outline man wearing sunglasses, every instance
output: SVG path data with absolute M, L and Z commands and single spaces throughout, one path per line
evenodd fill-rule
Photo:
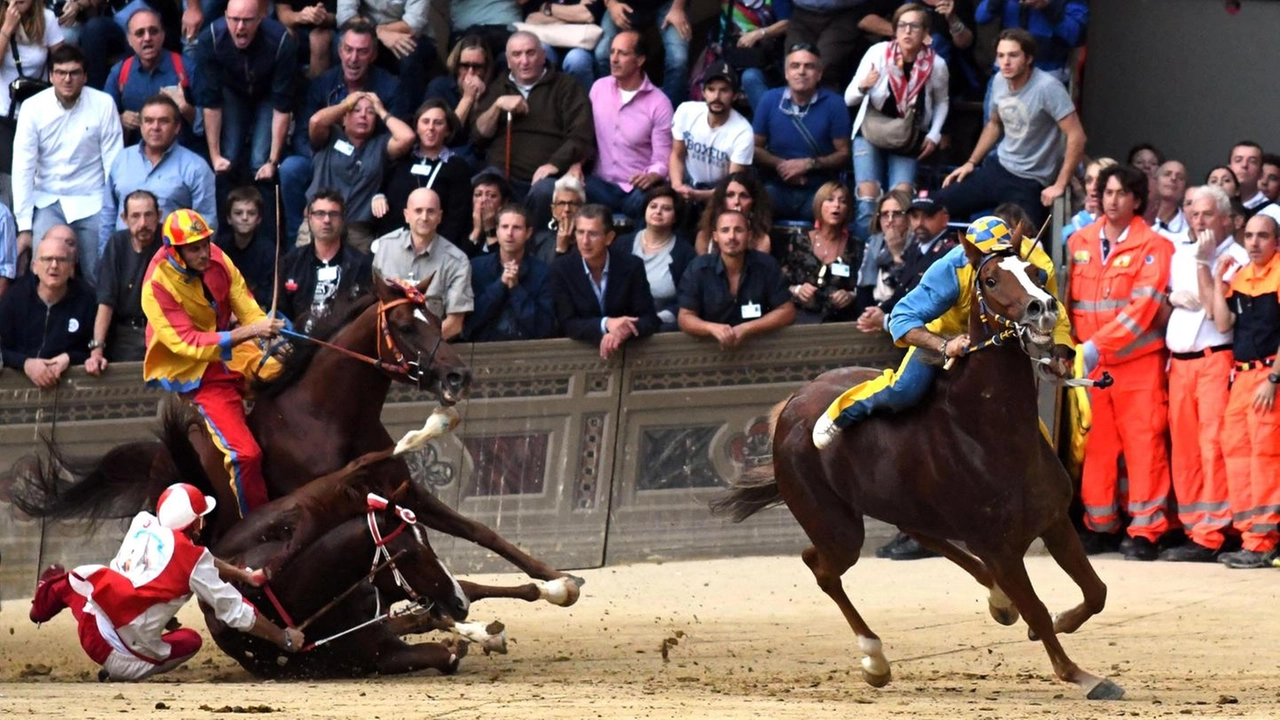
M 126 30 L 126 39 L 133 53 L 112 67 L 103 88 L 115 101 L 125 133 L 124 140 L 126 144 L 136 143 L 140 139 L 141 123 L 140 111 L 147 100 L 162 93 L 170 97 L 178 105 L 181 118 L 186 128 L 190 128 L 195 119 L 195 107 L 191 102 L 190 77 L 180 54 L 164 48 L 166 36 L 159 13 L 149 8 L 140 8 L 129 17 Z

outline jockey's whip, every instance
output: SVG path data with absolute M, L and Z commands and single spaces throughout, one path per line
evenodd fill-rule
M 1106 389 L 1114 385 L 1114 379 L 1109 373 L 1104 371 L 1099 379 L 1096 380 L 1085 377 L 1060 379 L 1062 385 L 1068 387 L 1080 387 L 1089 388 Z M 1036 358 L 1032 360 L 1039 364 L 1047 366 L 1051 365 L 1053 361 L 1051 358 Z
M 277 167 L 274 187 L 276 222 L 273 285 L 271 305 L 266 318 L 275 320 L 278 306 L 278 295 L 280 280 L 280 275 L 279 271 L 284 218 L 280 180 Z M 262 354 L 257 370 L 261 371 L 271 354 L 269 340 L 263 338 L 260 342 Z
M 506 116 L 506 132 L 505 159 L 505 175 L 507 180 L 511 180 L 511 167 L 512 123 L 513 116 L 511 111 L 507 111 Z
M 1046 218 L 1039 231 L 1035 237 L 1032 245 L 1027 251 L 1022 259 L 1025 260 L 1029 259 L 1034 250 L 1041 244 L 1043 236 L 1046 230 L 1052 222 L 1052 213 L 1050 216 Z

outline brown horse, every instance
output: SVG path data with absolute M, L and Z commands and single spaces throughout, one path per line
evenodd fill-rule
M 930 397 L 911 410 L 870 419 L 844 431 L 835 443 L 819 452 L 810 438 L 814 422 L 840 392 L 879 373 L 852 367 L 824 373 L 773 409 L 773 477 L 745 477 L 712 508 L 740 521 L 766 507 L 785 502 L 813 544 L 801 554 L 822 589 L 836 603 L 857 636 L 865 681 L 877 688 L 890 682 L 891 672 L 878 636 L 869 628 L 844 591 L 840 577 L 857 562 L 864 539 L 864 514 L 893 524 L 962 567 L 990 591 L 990 612 L 1001 624 L 1013 624 L 1022 613 L 1034 638 L 1042 640 L 1057 676 L 1080 687 L 1089 699 L 1118 699 L 1124 691 L 1112 681 L 1082 670 L 1065 654 L 1057 633 L 1071 633 L 1104 607 L 1106 588 L 1090 564 L 1067 515 L 1073 489 L 1067 473 L 1040 433 L 1033 368 L 1025 352 L 1047 354 L 1057 313 L 1027 283 L 1040 280 L 1013 257 L 990 263 L 966 241 L 964 249 L 977 273 L 968 331 L 974 347 L 994 342 L 962 359 L 939 379 Z M 1037 536 L 1083 592 L 1085 602 L 1053 619 L 1035 594 L 1022 559 Z

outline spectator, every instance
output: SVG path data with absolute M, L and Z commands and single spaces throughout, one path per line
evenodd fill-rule
M 281 295 L 279 310 L 306 332 L 311 332 L 317 322 L 327 317 L 337 300 L 354 298 L 369 290 L 371 278 L 371 258 L 344 241 L 345 200 L 340 192 L 334 189 L 325 189 L 316 193 L 309 204 L 307 214 L 310 242 L 289 251 L 280 262 Z
M 566 336 L 576 340 L 598 344 L 601 358 L 608 359 L 630 339 L 648 337 L 660 327 L 643 262 L 634 256 L 611 252 L 609 247 L 615 238 L 611 212 L 602 205 L 588 204 L 579 211 L 574 221 L 576 252 L 559 258 L 551 265 L 551 292 L 559 325 Z
M 43 390 L 52 388 L 72 364 L 86 363 L 86 369 L 96 375 L 100 370 L 86 362 L 89 358 L 88 344 L 93 335 L 94 305 L 93 290 L 71 272 L 75 262 L 75 235 L 68 226 L 60 225 L 51 228 L 35 248 L 31 274 L 23 276 L 0 299 L 0 346 L 4 366 L 22 370 L 35 385 Z
M 407 227 L 380 237 L 373 259 L 373 268 L 385 278 L 396 278 L 414 283 L 425 280 L 431 281 L 425 291 L 428 310 L 442 320 L 442 335 L 445 340 L 451 340 L 463 331 L 465 315 L 473 310 L 474 300 L 471 283 L 471 267 L 466 254 L 436 232 L 442 215 L 440 199 L 436 192 L 426 187 L 410 192 L 404 214 Z
M 490 84 L 482 98 L 473 125 L 473 141 L 487 143 L 487 165 L 505 169 L 515 200 L 524 202 L 533 214 L 535 227 L 540 227 L 549 221 L 548 211 L 556 178 L 574 168 L 579 172 L 582 163 L 588 160 L 596 149 L 591 110 L 587 95 L 571 78 L 546 66 L 544 51 L 537 37 L 528 32 L 516 32 L 507 41 L 507 62 L 511 72 L 507 77 Z
M 843 97 L 849 106 L 861 105 L 853 125 L 852 137 L 854 173 L 860 185 L 859 198 L 876 198 L 889 188 L 914 187 L 918 162 L 932 155 L 942 142 L 942 129 L 949 111 L 949 71 L 946 62 L 926 43 L 929 14 L 925 6 L 910 2 L 899 7 L 892 17 L 896 33 L 895 40 L 874 44 L 864 56 Z M 885 125 L 901 126 L 905 122 L 912 126 L 903 144 L 884 135 L 899 134 Z M 869 216 L 874 200 L 859 200 L 864 207 L 860 215 Z
M 866 309 L 858 321 L 858 328 L 864 332 L 888 331 L 889 315 L 901 300 L 920 283 L 926 272 L 933 264 L 957 245 L 949 227 L 950 217 L 946 207 L 935 200 L 927 197 L 913 199 L 909 207 L 908 216 L 911 240 L 903 252 L 903 261 L 894 278 L 895 291 L 888 300 Z
M 773 331 L 791 324 L 795 318 L 795 309 L 780 268 L 771 256 L 748 248 L 751 230 L 748 218 L 741 211 L 725 210 L 716 219 L 715 242 L 721 251 L 695 258 L 682 277 L 680 286 L 678 323 L 681 330 L 695 337 L 712 337 L 725 350 L 738 346 L 749 337 Z
M 979 0 L 975 15 L 976 22 L 983 25 L 998 22 L 1001 29 L 1019 28 L 1028 32 L 1040 49 L 1035 55 L 1035 66 L 1055 78 L 1064 85 L 1069 84 L 1073 69 L 1069 63 L 1071 50 L 1083 46 L 1089 15 L 1087 0 Z
M 182 123 L 190 130 L 195 118 L 196 107 L 191 103 L 189 76 L 181 55 L 164 48 L 165 34 L 159 13 L 147 7 L 141 7 L 129 16 L 126 35 L 129 47 L 133 53 L 111 67 L 102 89 L 112 97 L 120 116 L 125 142 L 132 143 L 139 141 L 141 129 L 141 110 L 149 100 L 160 94 L 170 97 L 177 105 Z
M 225 222 L 220 224 L 214 242 L 240 271 L 257 301 L 265 308 L 271 308 L 275 287 L 276 267 L 278 260 L 275 237 L 270 237 L 263 223 L 265 212 L 264 201 L 260 192 L 252 184 L 232 189 L 225 198 L 227 208 Z
M 1117 164 L 1115 160 L 1106 156 L 1090 162 L 1086 167 L 1083 184 L 1085 199 L 1082 209 L 1065 224 L 1063 230 L 1063 242 L 1075 232 L 1093 223 L 1098 217 L 1100 213 L 1100 190 L 1097 185 L 1097 180 L 1101 171 Z
M 46 77 L 48 54 L 64 42 L 63 31 L 54 13 L 38 0 L 1 0 L 0 5 L 0 83 L 0 117 L 10 114 L 11 94 L 8 89 L 19 76 L 40 80 Z M 15 61 L 15 48 L 17 59 L 21 61 L 20 72 Z
M 1129 473 L 1127 504 L 1129 545 L 1124 554 L 1127 559 L 1148 561 L 1157 558 L 1156 544 L 1169 527 L 1166 509 L 1171 486 L 1165 436 L 1168 418 L 1163 332 L 1157 326 L 1170 276 L 1173 246 L 1167 239 L 1153 232 L 1141 218 L 1148 194 L 1146 175 L 1130 166 L 1105 168 L 1099 176 L 1104 218 L 1076 233 L 1068 241 L 1071 265 L 1069 310 L 1074 331 L 1083 344 L 1079 347 L 1087 376 L 1097 378 L 1105 371 L 1115 378 L 1115 387 L 1089 393 L 1094 418 L 1085 452 L 1081 493 L 1085 514 L 1085 549 L 1096 553 L 1112 547 L 1121 529 L 1117 464 L 1122 453 Z
M 471 260 L 471 283 L 475 301 L 474 310 L 465 322 L 466 338 L 478 342 L 550 338 L 555 330 L 555 312 L 549 287 L 549 268 L 545 263 L 525 251 L 531 232 L 528 210 L 519 205 L 507 204 L 498 211 L 497 232 L 499 251 L 479 256 Z
M 894 296 L 904 263 L 909 229 L 908 210 L 913 199 L 904 189 L 891 190 L 879 199 L 878 204 L 870 222 L 870 235 L 865 244 L 862 263 L 859 270 L 856 306 L 859 310 L 858 329 L 864 332 L 883 332 L 886 305 Z
M 1127 156 L 1127 164 L 1140 170 L 1147 175 L 1150 182 L 1155 183 L 1158 169 L 1165 163 L 1165 156 L 1153 145 L 1149 143 L 1141 143 L 1131 148 Z
M 282 24 L 265 16 L 257 0 L 229 0 L 225 16 L 212 21 L 201 33 L 196 46 L 196 63 L 199 69 L 196 86 L 196 101 L 203 111 L 205 137 L 213 170 L 220 175 L 231 173 L 241 176 L 252 173 L 253 180 L 268 181 L 275 178 L 286 147 L 286 137 L 292 117 L 297 56 L 295 40 Z
M 718 0 L 722 9 L 717 27 L 709 41 L 719 43 L 725 61 L 718 72 L 734 77 L 734 67 L 741 71 L 742 90 L 753 113 L 758 110 L 760 101 L 764 93 L 781 79 L 778 62 L 789 23 L 791 0 Z M 713 75 L 709 69 L 704 78 L 704 87 Z
M 990 96 L 994 109 L 969 160 L 946 177 L 943 189 L 933 197 L 946 206 L 952 215 L 963 219 L 1006 200 L 1019 203 L 1038 226 L 1047 215 L 1049 206 L 1065 192 L 1071 177 L 1082 156 L 1086 138 L 1073 104 L 1064 87 L 1032 64 L 1037 52 L 1036 43 L 1025 30 L 1002 30 L 997 48 L 1000 75 L 993 79 Z M 978 169 L 978 165 L 994 146 L 997 155 Z M 1064 135 L 1066 145 L 1065 160 L 1059 163 Z
M 1267 202 L 1265 195 L 1259 190 L 1258 185 L 1261 173 L 1261 165 L 1263 153 L 1261 146 L 1254 142 L 1246 140 L 1238 142 L 1232 149 L 1228 165 L 1238 181 L 1240 197 L 1243 201 L 1247 210 L 1255 211 Z
M 0 298 L 10 288 L 17 275 L 17 237 L 16 222 L 12 213 L 6 204 L 0 202 Z
M 459 121 L 445 101 L 439 98 L 432 98 L 425 101 L 415 115 L 413 125 L 417 139 L 411 153 L 393 164 L 383 185 L 383 192 L 373 198 L 373 212 L 382 235 L 401 226 L 402 221 L 392 209 L 405 207 L 410 191 L 420 188 L 430 188 L 440 196 L 443 212 L 439 230 L 443 236 L 464 249 L 470 226 L 471 197 L 469 192 L 470 176 L 466 161 L 447 147 L 460 128 Z
M 274 6 L 278 20 L 293 34 L 299 45 L 299 57 L 306 59 L 308 80 L 315 80 L 329 69 L 332 58 L 331 54 L 337 17 L 337 0 L 289 0 L 285 2 L 276 2 Z
M 377 60 L 384 68 L 396 70 L 405 97 L 406 111 L 422 98 L 429 79 L 440 74 L 438 56 L 428 28 L 430 0 L 337 0 L 337 21 L 340 27 L 357 17 L 370 19 L 375 25 L 378 44 L 376 55 Z
M 415 139 L 415 131 L 401 120 L 390 114 L 379 97 L 373 93 L 360 92 L 348 95 L 340 104 L 325 108 L 311 117 L 309 124 L 310 140 L 316 151 L 313 161 L 314 169 L 307 195 L 312 198 L 321 188 L 344 187 L 347 213 L 345 220 L 348 244 L 362 252 L 368 252 L 374 237 L 374 197 L 380 192 L 385 167 L 409 153 Z M 386 127 L 386 132 L 377 132 L 379 121 Z
M 1187 172 L 1185 166 L 1179 161 L 1171 160 L 1161 164 L 1156 173 L 1156 192 L 1154 193 L 1157 203 L 1153 216 L 1152 229 L 1176 243 L 1189 241 L 1189 226 L 1182 208 L 1186 196 L 1187 184 Z
M 122 216 L 127 228 L 113 233 L 105 245 L 96 292 L 97 310 L 86 368 L 105 369 L 107 362 L 140 361 L 144 358 L 146 347 L 145 333 L 146 319 L 141 303 L 143 277 L 152 258 L 160 247 L 159 237 L 160 215 L 158 200 L 151 191 L 139 189 L 124 197 Z
M 870 43 L 866 36 L 893 37 L 894 29 L 885 18 L 900 2 L 896 0 L 791 0 L 792 9 L 786 37 L 786 44 L 789 48 L 798 44 L 811 45 L 816 48 L 815 52 L 825 59 L 828 69 L 827 84 L 838 90 L 852 74 L 854 62 L 864 54 Z
M 28 110 L 19 114 L 13 152 L 15 214 L 19 233 L 19 253 L 30 247 L 33 234 L 42 238 L 53 225 L 70 225 L 76 233 L 80 267 L 86 279 L 95 279 L 99 256 L 99 226 L 106 176 L 122 146 L 121 126 L 110 97 L 100 91 L 85 87 L 85 59 L 79 48 L 69 45 L 56 47 L 48 56 L 54 86 L 39 93 L 26 102 Z
M 499 54 L 511 35 L 510 26 L 522 20 L 519 5 L 526 4 L 513 0 L 450 0 L 451 39 L 460 37 L 464 34 L 478 36 L 488 44 L 491 54 L 495 55 Z
M 645 54 L 637 30 L 624 30 L 613 37 L 610 58 L 610 76 L 601 78 L 591 87 L 590 98 L 594 121 L 597 153 L 595 168 L 586 183 L 589 201 L 603 204 L 638 221 L 645 212 L 645 191 L 666 181 L 672 146 L 672 106 L 670 101 L 654 87 L 644 72 Z
M 601 0 L 551 0 L 540 4 L 529 3 L 524 22 L 531 26 L 555 26 L 598 25 L 605 12 L 605 3 Z M 575 79 L 588 93 L 596 79 L 593 52 L 588 49 L 544 42 L 544 48 L 547 52 L 549 66 L 558 68 Z
M 612 38 L 621 31 L 634 30 L 643 33 L 655 28 L 660 32 L 663 47 L 664 69 L 663 91 L 673 107 L 688 98 L 688 44 L 693 31 L 686 13 L 687 0 L 662 0 L 658 2 L 639 0 L 604 0 L 607 11 L 600 20 L 603 34 L 595 49 L 596 76 L 605 77 L 610 71 Z
M 1258 215 L 1249 220 L 1244 232 L 1244 245 L 1250 260 L 1243 268 L 1230 259 L 1215 267 L 1213 279 L 1200 272 L 1201 289 L 1214 279 L 1212 316 L 1218 332 L 1234 329 L 1233 350 L 1235 366 L 1224 418 L 1221 439 L 1235 528 L 1240 532 L 1243 546 L 1239 552 L 1221 555 L 1218 560 L 1237 570 L 1276 566 L 1280 529 L 1280 416 L 1275 399 L 1280 372 L 1273 363 L 1280 352 L 1280 305 L 1277 295 L 1280 284 L 1280 260 L 1276 260 L 1280 224 L 1270 215 Z
M 659 331 L 670 331 L 678 329 L 677 319 L 679 283 L 690 261 L 696 256 L 690 244 L 678 238 L 676 232 L 681 203 L 675 190 L 669 186 L 659 185 L 646 192 L 645 225 L 641 230 L 618 239 L 615 253 L 635 256 L 644 262 L 646 276 L 657 314 L 661 324 Z
M 586 203 L 586 191 L 579 179 L 572 175 L 565 175 L 555 182 L 551 211 L 552 219 L 548 229 L 537 232 L 534 236 L 532 253 L 549 266 L 558 258 L 573 251 L 575 246 L 574 219 L 579 211 Z
M 339 104 L 350 94 L 358 92 L 370 92 L 385 100 L 392 115 L 404 119 L 410 115 L 409 94 L 400 92 L 401 82 L 391 73 L 375 64 L 377 45 L 375 26 L 360 17 L 343 23 L 339 30 L 339 66 L 328 69 L 311 82 L 305 106 L 306 117 L 310 117 L 323 108 Z
M 976 19 L 973 0 L 920 0 L 929 10 L 927 31 L 930 35 L 931 47 L 945 62 L 949 71 L 950 80 L 949 97 L 956 100 L 976 100 L 980 98 L 986 86 L 987 73 L 980 69 L 974 55 Z
M 127 221 L 120 207 L 121 200 L 137 189 L 146 189 L 160 201 L 159 216 L 163 217 L 180 208 L 192 208 L 204 216 L 216 218 L 215 179 L 213 172 L 202 157 L 176 143 L 181 127 L 180 109 L 168 94 L 159 94 L 146 101 L 139 112 L 142 141 L 119 152 L 111 166 L 104 189 L 99 227 L 99 247 L 105 247 L 108 238 L 116 231 L 124 229 Z
M 479 166 L 479 160 L 469 142 L 470 137 L 469 128 L 474 118 L 473 113 L 492 79 L 494 62 L 488 46 L 483 38 L 477 35 L 466 35 L 454 46 L 446 62 L 449 74 L 438 77 L 431 81 L 426 90 L 425 100 L 442 99 L 456 116 L 459 126 L 450 141 L 450 148 L 464 159 L 471 166 Z
M 837 182 L 830 182 L 822 186 L 814 196 L 815 227 L 806 235 L 793 237 L 783 269 L 796 310 L 796 323 L 805 324 L 853 320 L 858 279 L 853 270 L 861 265 L 861 244 L 849 233 L 850 213 L 850 194 L 847 187 Z
M 457 243 L 469 257 L 492 251 L 496 243 L 497 210 L 509 200 L 510 194 L 509 186 L 500 173 L 486 169 L 472 178 L 471 215 L 470 229 L 465 243 Z
M 719 215 L 728 210 L 735 210 L 747 217 L 750 234 L 748 244 L 749 249 L 769 254 L 771 250 L 771 239 L 769 233 L 772 226 L 772 217 L 768 194 L 764 192 L 754 173 L 747 171 L 738 171 L 723 177 L 716 185 L 709 203 L 703 213 L 695 243 L 698 256 L 713 251 L 714 225 Z
M 812 194 L 825 182 L 838 179 L 838 174 L 849 164 L 851 127 L 847 109 L 838 95 L 818 84 L 823 74 L 823 62 L 813 45 L 799 44 L 790 47 L 785 58 L 786 86 L 768 91 L 761 100 L 761 106 L 754 118 L 755 164 L 765 172 L 765 186 L 770 196 L 776 217 L 788 220 L 812 220 Z
M 684 102 L 676 108 L 672 121 L 672 148 L 669 163 L 669 173 L 672 186 L 689 206 L 689 216 L 694 217 L 712 197 L 714 187 L 726 175 L 749 169 L 754 159 L 754 141 L 751 123 L 731 107 L 738 84 L 734 72 L 727 64 L 722 63 L 707 69 L 702 92 L 704 102 Z
M 1234 171 L 1228 165 L 1213 167 L 1206 176 L 1205 184 L 1220 187 L 1226 192 L 1229 198 L 1240 198 L 1241 194 L 1240 184 Z
M 1248 254 L 1233 238 L 1229 199 L 1220 188 L 1204 187 L 1192 191 L 1190 234 L 1176 238 L 1170 273 L 1172 310 L 1165 333 L 1165 342 L 1172 355 L 1169 364 L 1169 415 L 1171 480 L 1181 522 L 1187 534 L 1187 543 L 1166 550 L 1159 555 L 1161 560 L 1211 562 L 1224 544 L 1224 532 L 1232 522 L 1222 444 L 1223 417 L 1226 410 L 1233 367 L 1231 330 L 1219 331 L 1206 310 L 1213 308 L 1212 269 L 1229 256 L 1240 266 L 1248 262 Z M 1200 284 L 1200 267 L 1204 268 L 1205 283 Z
M 1263 155 L 1262 162 L 1262 169 L 1259 180 L 1259 190 L 1267 199 L 1268 203 L 1276 203 L 1280 198 L 1280 155 L 1268 153 Z

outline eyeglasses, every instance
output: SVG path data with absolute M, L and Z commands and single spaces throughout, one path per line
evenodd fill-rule
M 162 29 L 158 27 L 143 27 L 137 29 L 132 32 L 132 35 L 140 38 L 148 36 L 158 36 L 163 33 Z
M 310 213 L 311 217 L 321 220 L 336 220 L 343 217 L 343 211 L 334 211 L 312 210 Z
M 555 201 L 552 203 L 553 207 L 561 208 L 576 207 L 581 207 L 584 203 L 577 201 Z
M 479 72 L 483 72 L 487 69 L 487 65 L 483 63 L 459 62 L 458 65 L 459 70 L 470 70 Z
M 805 42 L 797 42 L 788 47 L 786 53 L 788 55 L 797 52 L 808 52 L 816 56 L 821 57 L 818 47 L 813 44 Z
M 79 68 L 71 70 L 65 70 L 55 69 L 51 70 L 50 74 L 56 77 L 68 79 L 73 79 L 84 75 L 84 70 Z
M 903 22 L 899 22 L 896 26 L 897 31 L 906 31 L 914 33 L 923 31 L 925 26 L 921 23 Z
M 886 220 L 891 220 L 904 217 L 908 214 L 904 211 L 898 210 L 887 210 L 879 212 L 879 218 Z
M 58 264 L 69 264 L 71 261 L 68 256 L 41 256 L 37 259 L 42 263 L 51 265 Z

